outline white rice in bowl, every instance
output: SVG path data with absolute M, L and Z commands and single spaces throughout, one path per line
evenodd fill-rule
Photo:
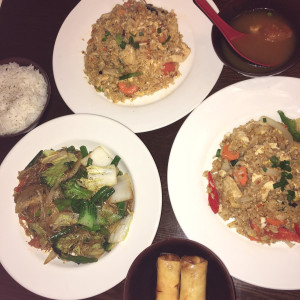
M 47 98 L 47 84 L 42 74 L 31 65 L 29 66 L 22 66 L 12 61 L 11 63 L 0 65 L 0 136 L 18 133 L 31 125 L 38 118 L 46 104 Z

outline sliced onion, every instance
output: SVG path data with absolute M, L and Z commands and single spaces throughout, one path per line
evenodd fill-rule
M 103 147 L 99 146 L 96 148 L 91 152 L 90 152 L 88 156 L 84 157 L 81 161 L 81 162 L 85 167 L 87 164 L 87 162 L 89 158 L 91 158 L 93 162 L 93 165 L 98 166 L 102 166 L 102 167 L 110 165 L 112 161 L 112 159 L 108 152 L 103 148 Z
M 109 200 L 110 203 L 114 203 L 121 202 L 134 199 L 133 198 L 133 193 L 131 181 L 130 177 L 128 173 L 124 173 L 126 174 L 117 177 L 118 181 L 116 185 L 113 186 L 113 187 L 115 191 L 112 195 Z
M 117 225 L 111 233 L 108 243 L 117 243 L 123 241 L 126 237 L 129 230 L 130 225 L 132 220 L 133 215 L 130 214 L 122 219 L 117 223 Z
M 283 124 L 272 119 L 268 117 L 264 116 L 263 115 L 260 119 L 261 122 L 265 123 L 266 123 L 282 132 L 282 133 L 289 141 L 291 143 L 293 142 L 293 138 L 289 131 L 288 130 Z M 263 120 L 263 119 L 267 121 L 265 122 Z

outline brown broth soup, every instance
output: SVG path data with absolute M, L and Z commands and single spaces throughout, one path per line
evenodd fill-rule
M 294 52 L 296 44 L 296 37 L 287 20 L 286 20 L 276 12 L 272 10 L 262 9 L 255 9 L 244 13 L 235 18 L 231 23 L 232 27 L 242 32 L 251 34 L 245 39 L 241 39 L 234 41 L 234 45 L 246 56 L 253 60 L 266 65 L 280 65 L 286 62 Z

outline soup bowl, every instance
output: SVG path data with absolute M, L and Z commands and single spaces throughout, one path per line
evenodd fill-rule
M 248 11 L 251 11 L 259 9 L 264 9 L 274 11 L 287 21 L 294 33 L 296 38 L 296 43 L 292 55 L 282 64 L 270 67 L 260 66 L 252 63 L 244 59 L 233 50 L 225 40 L 223 36 L 216 26 L 214 25 L 211 33 L 212 43 L 215 51 L 219 58 L 224 64 L 237 72 L 249 77 L 273 75 L 278 74 L 288 69 L 300 60 L 300 20 L 299 16 L 300 12 L 300 4 L 298 0 L 288 0 L 284 1 L 280 0 L 231 0 L 226 3 L 226 5 L 220 9 L 219 15 L 226 22 L 229 24 L 237 17 Z

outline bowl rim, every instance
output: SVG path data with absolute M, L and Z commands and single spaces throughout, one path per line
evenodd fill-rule
M 14 137 L 24 134 L 36 127 L 45 112 L 50 101 L 51 95 L 51 86 L 49 77 L 46 71 L 37 63 L 31 59 L 24 57 L 19 56 L 15 56 L 13 57 L 9 57 L 1 59 L 0 60 L 0 65 L 2 65 L 16 62 L 19 66 L 28 66 L 33 65 L 34 69 L 39 71 L 43 77 L 46 83 L 47 87 L 47 96 L 45 104 L 42 110 L 36 119 L 29 125 L 25 128 L 20 131 L 14 133 L 8 134 L 0 135 L 0 139 L 2 139 Z
M 213 257 L 214 259 L 220 267 L 225 276 L 226 281 L 228 282 L 228 286 L 230 294 L 230 299 L 236 299 L 235 289 L 234 285 L 233 280 L 227 268 L 223 262 L 217 254 L 216 254 L 210 249 L 204 245 L 191 239 L 185 238 L 170 237 L 158 242 L 153 243 L 142 251 L 135 259 L 131 265 L 127 273 L 125 280 L 123 291 L 123 300 L 130 300 L 129 297 L 130 282 L 134 273 L 134 271 L 138 265 L 142 262 L 144 258 L 154 251 L 158 249 L 167 245 L 174 244 L 178 245 L 179 244 L 187 244 L 192 246 L 201 248 L 207 255 Z

